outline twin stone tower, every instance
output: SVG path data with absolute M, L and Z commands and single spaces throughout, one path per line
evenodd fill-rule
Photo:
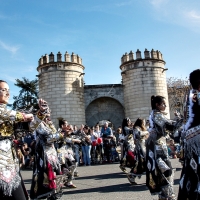
M 166 73 L 165 62 L 160 51 L 149 50 L 145 49 L 143 58 L 140 51 L 138 49 L 135 54 L 131 51 L 129 53 L 125 53 L 121 58 L 121 65 L 120 65 L 122 80 L 122 84 L 84 85 L 84 68 L 81 57 L 73 53 L 70 55 L 67 51 L 64 55 L 64 59 L 59 51 L 56 56 L 56 59 L 53 53 L 40 57 L 37 69 L 38 70 L 39 86 L 39 98 L 42 98 L 47 101 L 52 112 L 52 119 L 58 128 L 60 120 L 65 119 L 71 124 L 80 127 L 81 124 L 88 124 L 89 126 L 93 126 L 103 121 L 103 120 L 110 121 L 114 129 L 118 128 L 121 125 L 123 118 L 128 117 L 134 122 L 138 117 L 148 119 L 151 109 L 151 104 L 150 99 L 152 95 L 160 95 L 166 97 L 167 107 L 166 113 L 169 113 L 168 98 L 166 79 Z

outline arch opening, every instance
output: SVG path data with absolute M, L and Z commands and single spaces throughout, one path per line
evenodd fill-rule
M 106 97 L 101 97 L 97 99 L 96 99 L 89 104 L 86 110 L 86 122 L 89 126 L 93 126 L 97 124 L 101 121 L 105 120 L 110 122 L 112 126 L 113 129 L 117 129 L 120 125 L 121 126 L 123 118 L 124 118 L 124 109 L 122 105 L 116 100 L 114 98 Z

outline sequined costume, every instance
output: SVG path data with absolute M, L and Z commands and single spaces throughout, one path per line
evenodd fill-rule
M 2 198 L 6 198 L 6 196 L 13 196 L 9 198 L 12 199 L 18 199 L 23 200 L 28 199 L 28 195 L 25 189 L 24 184 L 21 177 L 19 169 L 19 163 L 18 159 L 16 155 L 16 151 L 14 148 L 13 142 L 14 136 L 14 130 L 13 128 L 15 123 L 24 121 L 24 114 L 20 112 L 18 112 L 11 110 L 7 110 L 6 104 L 0 104 L 0 197 Z
M 58 157 L 61 165 L 61 169 L 64 175 L 65 175 L 64 180 L 66 186 L 70 185 L 71 184 L 72 186 L 72 182 L 71 182 L 74 177 L 74 172 L 76 168 L 76 163 L 75 161 L 73 149 L 72 150 L 73 144 L 72 139 L 69 135 L 68 137 L 64 137 L 62 142 L 59 145 L 59 149 L 57 150 L 58 154 Z
M 146 144 L 146 162 L 147 166 L 146 173 L 146 184 L 150 191 L 152 195 L 158 194 L 159 195 L 159 199 L 164 200 L 173 200 L 175 199 L 175 195 L 173 190 L 173 186 L 174 176 L 173 171 L 170 160 L 169 161 L 168 151 L 166 143 L 167 131 L 172 131 L 175 127 L 175 123 L 165 117 L 165 113 L 163 113 L 157 110 L 152 110 L 152 111 L 149 118 L 150 124 L 150 128 L 149 130 L 150 134 Z
M 125 147 L 127 147 L 126 153 L 127 155 L 127 159 L 126 160 L 127 164 L 131 169 L 130 173 L 127 174 L 128 179 L 130 182 L 131 183 L 135 183 L 135 179 L 136 177 L 141 178 L 142 174 L 146 171 L 146 165 L 145 161 L 146 149 L 145 144 L 143 144 L 143 136 L 149 132 L 145 131 L 141 131 L 140 127 L 136 127 L 134 128 L 133 129 L 133 134 L 129 134 L 129 135 L 125 140 L 125 144 L 124 142 Z
M 191 90 L 188 96 L 187 104 L 188 118 L 183 130 L 182 135 L 183 140 L 184 138 L 184 156 L 183 167 L 180 180 L 179 192 L 178 196 L 178 200 L 200 200 L 200 100 L 198 96 L 200 94 L 195 90 Z
M 30 193 L 30 197 L 33 199 L 37 198 L 38 199 L 42 199 L 46 198 L 51 199 L 59 199 L 62 194 L 62 178 L 59 161 L 58 159 L 57 152 L 54 146 L 54 142 L 62 138 L 61 134 L 57 132 L 52 122 L 48 119 L 44 121 L 45 116 L 42 115 L 40 111 L 38 111 L 36 117 L 35 115 L 34 121 L 30 123 L 30 128 L 32 132 L 35 131 L 36 133 L 36 147 L 34 164 L 32 181 Z

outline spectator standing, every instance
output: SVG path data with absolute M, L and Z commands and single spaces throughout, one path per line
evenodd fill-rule
M 98 136 L 97 141 L 96 151 L 97 161 L 98 162 L 101 164 L 103 160 L 103 143 L 102 136 L 101 132 L 99 128 L 99 127 L 98 123 L 95 127 L 95 132 L 97 135 Z
M 117 129 L 115 134 L 117 145 L 119 145 L 119 138 L 120 134 L 122 131 L 121 127 L 121 126 L 117 128 L 119 129 Z M 119 131 L 120 131 L 120 132 L 119 133 Z
M 91 153 L 90 155 L 91 149 L 91 141 L 90 128 L 86 125 L 85 125 L 82 132 L 82 152 L 83 156 L 84 166 L 88 165 L 89 167 L 91 164 Z
M 21 148 L 22 152 L 24 156 L 24 160 L 25 164 L 24 166 L 25 168 L 29 166 L 30 161 L 31 157 L 30 155 L 31 151 L 31 148 L 27 146 L 29 145 L 26 143 L 24 143 Z
M 77 177 L 79 176 L 78 172 L 78 168 L 77 168 L 80 164 L 80 152 L 82 147 L 80 146 L 82 146 L 80 138 L 81 136 L 81 130 L 82 130 L 84 126 L 83 124 L 79 130 L 78 130 L 76 126 L 74 124 L 74 129 L 72 133 L 71 134 L 74 139 L 75 139 L 74 142 L 73 148 L 74 154 L 76 161 L 76 168 L 74 172 L 74 176 Z
M 173 139 L 170 139 L 169 142 L 168 148 L 169 156 L 172 158 L 177 158 L 177 151 L 176 146 Z
M 95 131 L 95 127 L 94 126 L 90 128 L 91 140 L 92 144 L 91 151 L 91 160 L 93 164 L 95 164 L 97 159 L 97 154 L 96 153 L 97 147 L 97 143 L 98 135 Z
M 32 143 L 35 139 L 33 133 L 32 135 L 30 131 L 29 133 L 25 134 L 24 139 L 23 137 L 23 142 L 27 144 L 29 148 L 30 147 L 31 149 Z
M 111 160 L 111 148 L 110 141 L 113 137 L 112 129 L 109 127 L 108 126 L 108 122 L 105 122 L 103 128 L 102 126 L 101 132 L 103 140 L 104 156 L 105 158 L 106 156 L 106 160 L 105 161 L 109 162 L 113 162 Z

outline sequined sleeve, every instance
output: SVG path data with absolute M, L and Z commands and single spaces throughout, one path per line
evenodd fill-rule
M 166 118 L 165 117 L 161 112 L 157 112 L 155 113 L 154 114 L 154 118 L 153 120 L 155 124 L 161 128 L 163 128 L 165 126 L 166 129 L 170 131 L 172 131 L 174 127 L 173 122 L 173 121 Z
M 29 127 L 30 131 L 33 132 L 35 131 L 41 122 L 41 121 L 43 121 L 36 116 L 38 115 L 34 116 L 34 120 L 30 122 Z
M 24 121 L 24 117 L 23 113 L 17 111 L 16 113 L 15 120 L 17 122 Z
M 57 132 L 57 131 L 52 121 L 49 121 L 45 123 L 43 121 L 45 117 L 46 116 L 42 114 L 38 111 L 36 115 L 34 116 L 34 120 L 30 123 L 29 127 L 31 131 L 32 132 L 36 130 L 37 128 L 37 130 L 40 129 L 48 130 L 47 132 L 51 133 L 53 134 Z

